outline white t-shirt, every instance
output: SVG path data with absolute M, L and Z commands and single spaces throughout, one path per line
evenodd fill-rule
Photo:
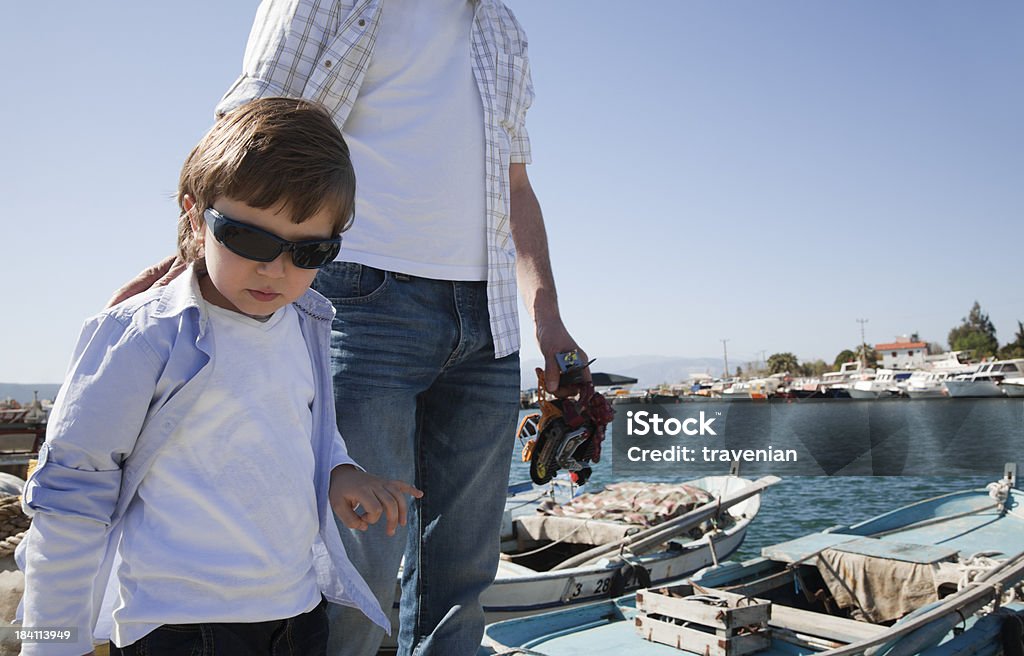
M 294 307 L 287 305 L 263 322 L 206 303 L 214 347 L 213 370 L 205 392 L 158 453 L 125 517 L 120 551 L 123 561 L 118 571 L 120 601 L 114 612 L 114 641 L 120 645 L 131 644 L 164 623 L 253 622 L 288 618 L 313 609 L 321 598 L 313 566 L 312 547 L 319 528 L 314 479 L 311 406 L 314 393 L 312 365 Z
M 351 153 L 357 177 L 356 220 L 346 235 L 339 258 L 387 270 L 443 280 L 487 280 L 484 117 L 482 103 L 472 69 L 471 34 L 474 4 L 465 0 L 384 0 L 373 55 L 355 105 L 343 128 Z

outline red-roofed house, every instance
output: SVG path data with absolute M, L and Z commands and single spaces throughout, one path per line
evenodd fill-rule
M 913 369 L 923 366 L 928 352 L 927 342 L 913 341 L 908 336 L 899 336 L 894 343 L 876 344 L 875 349 L 878 354 L 880 367 L 890 369 Z

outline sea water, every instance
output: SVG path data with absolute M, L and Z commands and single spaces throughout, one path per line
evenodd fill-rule
M 966 489 L 979 488 L 1002 477 L 1002 465 L 985 474 L 974 469 L 969 475 L 952 459 L 947 470 L 957 472 L 951 476 L 937 459 L 930 476 L 811 476 L 779 474 L 784 479 L 764 492 L 759 514 L 750 527 L 744 543 L 732 559 L 745 559 L 759 555 L 762 547 L 798 537 L 833 526 L 853 524 L 916 501 Z M 928 400 L 878 401 L 832 400 L 797 410 L 814 418 L 822 432 L 833 430 L 838 422 L 848 422 L 851 403 L 859 406 L 857 412 L 892 412 L 905 403 L 911 417 L 922 417 L 934 412 L 933 419 L 907 422 L 909 458 L 916 458 L 915 445 L 933 445 L 937 427 L 959 413 L 961 408 Z M 985 430 L 973 433 L 958 446 L 960 462 L 983 449 L 1007 455 L 1007 461 L 1016 461 L 1024 475 L 1024 426 L 1017 400 L 1009 400 L 1013 406 L 1008 412 L 1006 402 L 972 406 L 972 418 Z M 605 484 L 626 480 L 639 480 L 647 482 L 676 482 L 709 474 L 706 468 L 676 477 L 662 474 L 618 476 L 613 472 L 610 444 L 606 441 L 601 462 L 593 467 L 593 474 L 585 490 L 599 490 Z M 510 475 L 512 481 L 529 480 L 529 465 L 521 460 L 521 445 L 517 442 L 513 450 Z M 746 472 L 752 479 L 769 472 L 762 467 L 757 474 Z M 525 410 L 520 413 L 520 419 L 527 414 L 537 410 Z M 720 474 L 728 473 L 728 466 L 723 464 Z M 920 456 L 935 459 L 934 453 Z

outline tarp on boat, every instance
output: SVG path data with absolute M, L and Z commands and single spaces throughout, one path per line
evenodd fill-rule
M 938 600 L 936 577 L 937 563 L 954 558 L 957 550 L 927 545 L 913 545 L 868 538 L 860 538 L 822 551 L 818 556 L 817 568 L 838 605 L 848 610 L 855 619 L 878 623 L 896 620 L 915 609 Z

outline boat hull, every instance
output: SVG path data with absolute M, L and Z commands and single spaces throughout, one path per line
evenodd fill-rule
M 959 381 L 951 380 L 943 382 L 951 398 L 979 398 L 1002 397 L 1003 393 L 999 385 L 994 381 Z
M 1008 397 L 1019 398 L 1024 396 L 1024 383 L 1016 383 L 1009 384 L 1004 381 L 1001 385 L 1002 392 Z

